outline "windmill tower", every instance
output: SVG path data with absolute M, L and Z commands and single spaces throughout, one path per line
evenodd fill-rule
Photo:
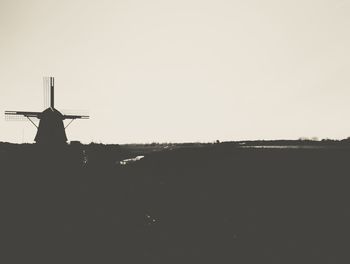
M 63 114 L 55 108 L 54 93 L 54 77 L 44 77 L 44 91 L 49 98 L 46 102 L 50 101 L 49 107 L 42 112 L 11 111 L 5 111 L 5 118 L 8 120 L 17 120 L 28 119 L 37 129 L 36 137 L 35 138 L 35 142 L 41 144 L 65 144 L 67 141 L 65 130 L 74 120 L 79 119 L 87 119 L 90 117 L 86 115 L 81 115 Z M 39 124 L 38 127 L 33 120 L 34 118 L 39 119 Z M 64 120 L 70 120 L 69 125 L 64 126 Z M 45 84 L 49 84 L 48 89 L 45 89 Z M 45 93 L 44 98 L 45 100 Z

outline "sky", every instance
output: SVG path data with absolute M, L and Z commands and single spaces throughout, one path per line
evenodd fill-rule
M 69 139 L 85 142 L 113 143 L 188 142 L 202 142 L 265 139 L 295 139 L 307 137 L 342 139 L 350 136 L 350 73 L 350 0 L 263 0 L 171 0 L 0 0 L 0 111 L 10 110 L 43 111 L 43 76 L 55 76 L 55 106 L 58 110 L 67 109 L 88 112 L 91 119 L 74 121 L 66 131 Z M 0 141 L 15 142 L 33 142 L 37 129 L 27 121 L 6 121 L 0 118 Z

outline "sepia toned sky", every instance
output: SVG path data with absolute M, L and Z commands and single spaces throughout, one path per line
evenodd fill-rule
M 263 0 L 175 0 L 87 0 L 0 0 L 0 111 L 11 110 L 43 111 L 43 76 L 55 76 L 56 88 L 55 107 L 59 109 L 87 110 L 91 116 L 90 120 L 75 121 L 67 130 L 68 139 L 86 142 L 120 143 L 153 142 L 175 142 L 258 139 L 296 139 L 302 137 L 332 138 L 339 139 L 350 136 L 350 0 Z M 28 122 L 8 122 L 0 118 L 0 141 L 20 142 L 32 142 L 37 130 Z

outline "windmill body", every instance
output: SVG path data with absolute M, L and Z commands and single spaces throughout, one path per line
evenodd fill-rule
M 50 96 L 50 106 L 42 112 L 35 112 L 13 111 L 5 111 L 5 116 L 9 119 L 13 118 L 24 117 L 28 119 L 37 129 L 37 133 L 35 137 L 35 142 L 39 144 L 54 145 L 60 144 L 64 144 L 67 142 L 67 138 L 65 130 L 75 119 L 88 119 L 90 116 L 82 115 L 64 115 L 54 107 L 54 78 L 50 76 L 49 80 L 50 84 L 49 90 Z M 38 127 L 32 119 L 33 118 L 39 119 L 39 123 Z M 63 120 L 70 120 L 70 122 L 65 128 Z
M 35 139 L 35 142 L 40 143 L 46 144 L 53 143 L 57 144 L 66 143 L 67 139 L 66 135 L 63 121 L 65 117 L 59 111 L 53 108 L 48 108 L 40 114 L 40 120 L 37 132 Z

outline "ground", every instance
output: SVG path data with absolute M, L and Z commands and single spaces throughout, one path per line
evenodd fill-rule
M 263 263 L 349 263 L 350 229 L 349 159 L 350 149 L 346 142 L 308 143 L 306 148 L 251 148 L 252 143 L 231 142 L 211 144 L 99 145 L 95 144 L 45 148 L 34 145 L 0 144 L 1 185 L 1 235 L 2 245 L 1 263 Z M 282 145 L 264 142 L 257 145 Z M 136 160 L 131 159 L 136 156 L 143 157 Z

